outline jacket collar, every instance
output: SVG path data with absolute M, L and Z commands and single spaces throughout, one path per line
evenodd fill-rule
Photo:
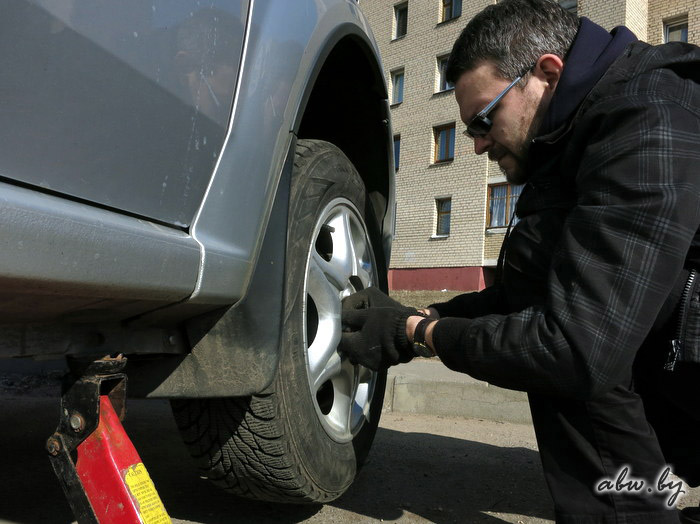
M 565 59 L 565 66 L 553 97 L 543 119 L 536 141 L 548 141 L 554 139 L 565 130 L 576 110 L 588 94 L 617 58 L 622 55 L 628 44 L 637 41 L 636 36 L 624 26 L 618 26 L 609 33 L 604 29 L 582 16 L 577 35 Z

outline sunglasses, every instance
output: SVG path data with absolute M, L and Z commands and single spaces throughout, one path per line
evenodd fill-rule
M 465 133 L 472 138 L 480 138 L 488 134 L 492 127 L 492 122 L 488 115 L 497 105 L 500 101 L 522 78 L 528 72 L 533 68 L 530 68 L 517 77 L 498 95 L 485 107 L 471 119 L 467 126 Z

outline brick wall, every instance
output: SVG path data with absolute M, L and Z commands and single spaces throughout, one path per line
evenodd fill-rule
M 501 246 L 504 236 L 503 230 L 496 231 L 488 231 L 485 236 L 484 243 L 484 263 L 488 265 L 495 265 L 494 263 L 498 258 Z
M 391 262 L 391 268 L 461 267 L 482 266 L 486 204 L 486 174 L 489 168 L 487 158 L 474 155 L 471 141 L 461 134 L 465 127 L 459 120 L 458 108 L 452 91 L 437 93 L 437 57 L 448 54 L 459 33 L 469 19 L 490 3 L 486 1 L 464 2 L 462 16 L 451 21 L 440 23 L 440 1 L 408 0 L 408 34 L 392 42 L 393 6 L 402 3 L 379 0 L 360 0 L 360 7 L 367 17 L 380 47 L 387 81 L 390 86 L 390 71 L 404 68 L 404 101 L 392 108 L 393 133 L 401 136 L 400 168 L 397 174 L 397 223 Z M 454 161 L 434 165 L 433 127 L 456 122 Z M 450 235 L 445 238 L 435 238 L 436 218 L 435 198 L 452 198 Z
M 607 1 L 595 0 L 579 0 L 578 5 L 578 15 L 587 17 L 598 24 L 609 30 L 618 25 L 625 25 L 631 30 L 642 40 L 646 40 L 647 36 L 647 0 L 611 0 Z
M 404 68 L 404 101 L 392 108 L 393 133 L 401 136 L 400 168 L 397 174 L 397 224 L 391 263 L 391 269 L 398 271 L 427 268 L 471 268 L 492 265 L 497 258 L 503 236 L 503 229 L 486 231 L 487 181 L 500 175 L 497 166 L 474 154 L 471 140 L 461 134 L 465 126 L 459 121 L 458 108 L 452 92 L 436 93 L 437 57 L 448 54 L 460 31 L 474 15 L 493 2 L 489 0 L 463 1 L 462 16 L 451 21 L 440 24 L 440 0 L 408 0 L 408 28 L 405 37 L 392 41 L 394 6 L 405 2 L 388 0 L 360 0 L 359 4 L 368 19 L 377 40 L 383 60 L 387 84 L 390 85 L 390 71 Z M 700 43 L 700 0 L 578 0 L 578 13 L 608 29 L 625 24 L 641 39 L 654 44 L 663 42 L 663 22 L 687 15 L 690 43 Z M 433 127 L 456 121 L 455 157 L 453 162 L 433 165 Z M 451 231 L 447 238 L 434 238 L 436 223 L 435 198 L 452 198 Z
M 672 20 L 674 21 L 682 17 L 687 19 L 688 23 L 688 41 L 696 45 L 700 45 L 700 0 L 679 0 L 669 1 L 649 0 L 647 41 L 652 44 L 659 44 L 663 43 L 664 35 L 664 23 Z

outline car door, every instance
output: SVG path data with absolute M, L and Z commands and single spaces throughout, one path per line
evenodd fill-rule
M 248 0 L 124 0 L 117 2 L 86 0 L 0 0 L 0 143 L 0 176 L 11 182 L 184 229 L 190 225 L 206 189 L 224 142 L 241 58 Z

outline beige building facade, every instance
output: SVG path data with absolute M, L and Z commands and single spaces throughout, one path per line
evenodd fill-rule
M 451 86 L 445 84 L 441 67 L 459 33 L 473 16 L 494 1 L 490 0 L 360 0 L 359 4 L 370 24 L 380 48 L 390 97 L 395 149 L 397 194 L 396 225 L 389 279 L 391 289 L 435 289 L 468 290 L 481 289 L 490 282 L 519 188 L 507 184 L 497 165 L 474 153 L 471 139 L 462 134 L 466 126 L 459 120 L 458 109 Z M 700 0 L 560 0 L 563 6 L 609 29 L 625 24 L 641 39 L 653 44 L 680 39 L 696 44 L 700 43 Z

